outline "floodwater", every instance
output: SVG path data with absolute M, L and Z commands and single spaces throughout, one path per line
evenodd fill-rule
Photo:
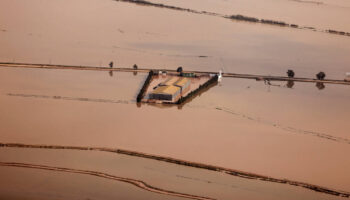
M 147 183 L 160 188 L 189 194 L 218 199 L 230 199 L 234 198 L 245 199 L 263 199 L 267 197 L 271 199 L 340 199 L 337 197 L 323 194 L 310 191 L 297 187 L 280 184 L 272 183 L 240 178 L 200 169 L 194 169 L 189 167 L 170 164 L 146 159 L 120 155 L 112 153 L 100 152 L 92 152 L 68 150 L 17 149 L 12 149 L 5 148 L 0 151 L 1 161 L 14 162 L 18 161 L 28 163 L 59 167 L 88 170 L 101 172 L 109 174 L 121 175 L 138 180 L 142 180 Z M 165 195 L 155 194 L 139 189 L 134 186 L 130 186 L 106 179 L 90 177 L 87 175 L 79 175 L 62 172 L 53 172 L 34 169 L 29 169 L 2 167 L 0 173 L 4 181 L 0 182 L 0 193 L 7 194 L 11 197 L 15 197 L 19 196 L 40 198 L 43 197 L 58 196 L 60 200 L 64 198 L 74 199 L 83 197 L 91 199 L 113 199 L 117 198 L 130 199 L 181 199 Z M 19 182 L 23 182 L 20 188 L 16 188 Z M 30 178 L 33 176 L 39 176 L 39 178 Z
M 15 143 L 114 147 L 225 167 L 282 179 L 288 179 L 350 192 L 350 125 L 348 121 L 350 110 L 350 86 L 332 85 L 317 86 L 313 83 L 298 83 L 272 82 L 268 84 L 262 81 L 228 78 L 181 107 L 167 107 L 162 109 L 146 104 L 137 105 L 135 99 L 147 75 L 142 73 L 60 70 L 12 68 L 0 67 L 0 143 Z M 0 5 L 0 61 L 98 66 L 107 66 L 111 60 L 118 66 L 127 67 L 136 64 L 140 67 L 176 69 L 179 65 L 185 69 L 216 71 L 222 69 L 227 72 L 272 75 L 285 75 L 286 69 L 293 68 L 297 77 L 313 77 L 319 71 L 325 71 L 328 78 L 343 79 L 345 72 L 350 71 L 350 37 L 306 30 L 234 21 L 224 18 L 110 0 L 73 0 L 49 1 L 1 0 Z M 102 171 L 117 176 L 142 180 L 152 185 L 169 190 L 220 199 L 325 199 L 342 198 L 324 194 L 298 187 L 241 178 L 203 170 L 139 158 L 96 152 L 78 152 L 67 150 L 42 150 L 11 148 L 0 148 L 0 162 L 16 162 L 86 170 Z M 34 198 L 74 199 L 79 197 L 107 199 L 111 198 L 134 199 L 175 199 L 179 198 L 154 193 L 120 182 L 87 175 L 43 170 L 1 166 L 0 197 L 9 199 Z M 196 0 L 185 1 L 173 0 L 164 2 L 157 0 L 164 4 L 225 14 L 242 14 L 255 17 L 278 20 L 324 29 L 350 31 L 349 2 L 344 0 L 315 2 L 279 0 L 259 2 L 255 0 L 246 1 Z M 208 180 L 219 184 L 209 184 L 199 180 Z M 93 187 L 96 193 L 90 192 Z
M 179 65 L 186 69 L 219 71 L 219 69 L 230 72 L 260 74 L 283 75 L 288 68 L 294 69 L 297 76 L 313 77 L 320 71 L 326 72 L 327 77 L 342 79 L 346 71 L 349 71 L 349 62 L 350 42 L 349 37 L 317 32 L 266 25 L 232 21 L 223 18 L 147 6 L 139 6 L 134 4 L 109 0 L 40 1 L 8 0 L 1 1 L 0 28 L 5 31 L 0 32 L 0 61 L 82 65 L 107 66 L 112 59 L 117 66 L 130 67 L 136 63 L 140 67 L 176 69 Z M 334 16 L 339 20 L 349 20 L 350 12 L 346 12 L 348 17 L 342 17 Z M 283 2 L 301 5 L 303 4 L 283 0 L 279 1 Z M 285 13 L 284 11 L 272 6 L 270 9 Z M 297 8 L 294 15 L 303 16 Z M 307 14 L 304 19 L 316 19 Z M 172 5 L 172 0 L 165 3 Z M 327 17 L 333 16 L 327 12 Z M 306 4 L 306 7 L 315 6 Z M 221 12 L 219 7 L 216 12 Z M 349 26 L 348 22 L 343 26 Z

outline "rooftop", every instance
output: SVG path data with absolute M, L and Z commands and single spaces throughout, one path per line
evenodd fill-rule
M 178 77 L 171 77 L 168 79 L 163 83 L 161 84 L 163 85 L 167 85 L 168 86 L 173 85 L 176 81 L 177 83 Z
M 183 87 L 183 86 L 189 82 L 190 80 L 186 78 L 182 78 L 180 79 L 174 83 L 174 85 Z
M 152 93 L 155 94 L 168 94 L 172 95 L 179 91 L 180 89 L 181 88 L 172 85 L 168 85 L 166 86 L 161 86 L 155 89 Z

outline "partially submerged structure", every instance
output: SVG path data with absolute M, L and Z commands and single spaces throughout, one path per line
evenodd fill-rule
M 149 99 L 160 100 L 170 101 L 174 101 L 178 99 L 181 95 L 182 94 L 188 90 L 191 82 L 188 78 L 180 78 L 176 76 L 173 76 L 168 79 L 164 82 L 160 83 L 149 95 Z
M 191 82 L 190 79 L 186 78 L 181 78 L 177 80 L 174 84 L 174 86 L 176 86 L 180 88 L 181 92 L 182 93 L 188 90 Z
M 149 94 L 149 99 L 162 100 L 171 101 L 175 101 L 175 99 L 179 96 L 181 91 L 180 88 L 172 85 L 163 85 L 165 86 L 160 86 L 156 88 L 153 92 Z
M 177 104 L 179 105 L 192 99 L 198 94 L 202 91 L 207 90 L 212 85 L 217 84 L 218 80 L 218 74 L 201 74 L 199 75 L 195 73 L 172 72 L 164 74 L 157 71 L 150 71 L 148 76 L 146 80 L 137 97 L 137 102 L 168 104 Z M 184 74 L 188 75 L 187 77 L 182 75 Z

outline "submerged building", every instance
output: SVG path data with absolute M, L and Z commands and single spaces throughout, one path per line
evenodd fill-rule
M 187 78 L 185 78 L 171 77 L 164 82 L 159 84 L 158 87 L 149 94 L 149 98 L 151 99 L 160 100 L 171 101 L 175 101 L 180 95 L 188 90 L 190 85 L 190 80 Z
M 177 77 L 171 77 L 169 78 L 165 81 L 159 84 L 161 86 L 168 86 L 175 85 L 173 84 L 179 80 L 179 78 Z
M 173 101 L 180 95 L 181 91 L 182 90 L 178 87 L 173 85 L 163 85 L 165 86 L 160 86 L 156 88 L 153 92 L 149 94 L 149 98 L 152 99 L 162 100 Z
M 175 82 L 174 85 L 180 88 L 181 89 L 181 93 L 182 92 L 188 91 L 186 90 L 189 89 L 190 84 L 190 80 L 187 78 L 181 78 Z

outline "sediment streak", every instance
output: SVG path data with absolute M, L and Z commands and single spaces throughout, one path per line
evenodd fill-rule
M 115 153 L 132 156 L 144 158 L 166 162 L 185 166 L 192 167 L 214 171 L 220 172 L 238 177 L 263 181 L 285 184 L 301 187 L 326 194 L 350 198 L 350 193 L 348 192 L 331 189 L 321 186 L 285 179 L 281 179 L 242 171 L 211 165 L 200 163 L 183 160 L 174 158 L 156 155 L 133 151 L 115 148 L 99 147 L 77 146 L 71 146 L 49 145 L 38 145 L 15 143 L 0 143 L 0 147 L 31 148 L 56 149 L 81 150 L 102 151 Z
M 193 195 L 167 190 L 152 186 L 143 181 L 129 178 L 120 177 L 105 173 L 101 172 L 86 170 L 75 169 L 69 168 L 57 167 L 44 165 L 30 164 L 26 163 L 8 162 L 0 162 L 0 166 L 1 166 L 28 168 L 46 170 L 71 173 L 82 174 L 90 175 L 117 181 L 128 183 L 142 189 L 152 192 L 167 195 L 186 198 L 190 199 L 201 200 L 215 200 L 212 198 Z

